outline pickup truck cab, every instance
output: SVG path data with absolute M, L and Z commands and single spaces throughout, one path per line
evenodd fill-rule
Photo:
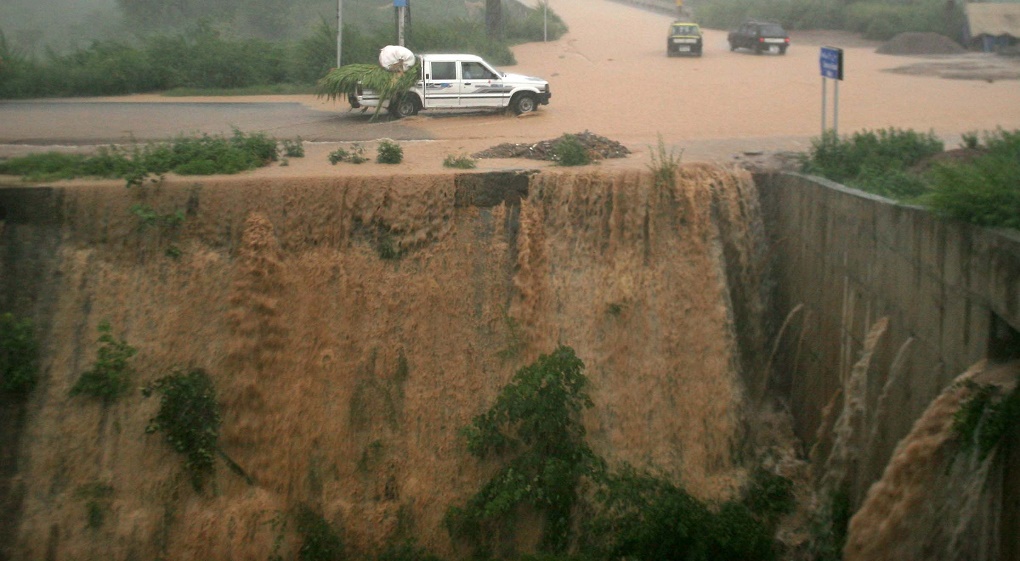
M 503 109 L 510 108 L 518 115 L 536 110 L 539 105 L 547 105 L 552 95 L 547 81 L 540 78 L 501 72 L 480 57 L 468 54 L 424 54 L 418 56 L 419 62 L 408 72 L 418 72 L 420 78 L 410 90 L 395 100 L 380 100 L 379 95 L 371 90 L 360 90 L 349 99 L 353 106 L 377 107 L 381 102 L 390 113 L 399 118 L 415 115 L 421 110 L 430 109 L 484 108 Z

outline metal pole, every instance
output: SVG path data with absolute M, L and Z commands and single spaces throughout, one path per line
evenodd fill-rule
M 548 37 L 548 28 L 547 24 L 548 10 L 548 0 L 543 0 L 543 41 L 547 43 Z
M 834 125 L 834 133 L 838 139 L 838 123 L 839 101 L 839 80 L 837 80 L 834 87 L 834 119 L 833 117 Z
M 342 24 L 343 0 L 337 0 L 337 22 L 338 28 L 337 32 L 336 53 L 337 67 L 339 68 L 342 63 Z
M 826 84 L 827 80 L 823 75 L 822 80 L 822 86 L 821 109 L 821 128 L 822 136 L 824 137 L 826 130 L 826 105 L 827 91 Z
M 402 47 L 405 46 L 405 7 L 401 6 L 397 8 L 397 44 Z

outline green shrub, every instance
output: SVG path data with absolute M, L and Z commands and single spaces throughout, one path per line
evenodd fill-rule
M 398 544 L 389 544 L 383 552 L 376 556 L 375 561 L 440 561 L 442 559 L 419 547 L 412 539 Z
M 867 192 L 893 199 L 911 201 L 927 193 L 929 189 L 927 182 L 918 174 L 900 169 L 887 169 L 865 166 L 856 177 L 847 180 L 848 185 Z
M 83 395 L 100 399 L 106 404 L 112 403 L 128 391 L 135 371 L 129 364 L 129 360 L 138 352 L 123 339 L 113 337 L 111 325 L 105 320 L 98 325 L 100 347 L 97 352 L 97 358 L 91 369 L 82 374 L 70 391 L 71 396 Z
M 1020 131 L 1000 131 L 985 137 L 985 154 L 969 163 L 943 163 L 935 166 L 927 175 L 930 191 L 921 200 L 939 215 L 964 221 L 981 226 L 1020 229 Z
M 298 508 L 296 515 L 297 530 L 302 536 L 302 541 L 299 551 L 298 558 L 302 561 L 339 561 L 344 559 L 344 549 L 342 541 L 339 535 L 322 516 L 307 506 L 303 505 Z
M 645 561 L 679 561 L 691 559 L 749 561 L 774 559 L 776 554 L 771 527 L 758 519 L 746 505 L 735 502 L 724 502 L 715 512 L 681 487 L 664 479 L 626 467 L 618 473 L 608 477 L 598 494 L 598 513 L 589 526 L 586 548 L 597 558 L 626 559 Z
M 443 162 L 443 166 L 448 168 L 467 169 L 474 169 L 477 165 L 477 161 L 465 154 L 462 154 L 457 156 L 451 155 L 447 155 Z
M 592 156 L 582 142 L 574 135 L 566 134 L 553 144 L 552 149 L 552 159 L 562 166 L 578 166 L 590 164 L 592 161 Z
M 10 394 L 25 396 L 35 387 L 38 379 L 38 345 L 35 337 L 33 324 L 29 319 L 20 320 L 10 313 L 1 313 L 0 318 L 0 391 Z
M 743 503 L 755 516 L 771 525 L 775 523 L 779 517 L 791 513 L 795 507 L 795 499 L 793 491 L 793 482 L 789 479 L 759 467 L 755 469 L 744 493 Z
M 512 526 L 519 507 L 528 506 L 542 515 L 543 529 L 540 547 L 542 551 L 560 553 L 565 551 L 571 534 L 573 508 L 578 499 L 578 487 L 583 478 L 599 477 L 605 466 L 585 443 L 585 429 L 581 417 L 583 410 L 593 406 L 586 389 L 587 380 L 582 371 L 584 366 L 570 347 L 560 346 L 551 355 L 542 355 L 533 363 L 518 370 L 509 384 L 503 388 L 489 410 L 475 417 L 470 425 L 462 429 L 470 453 L 479 459 L 497 457 L 504 466 L 463 506 L 449 508 L 445 522 L 451 536 L 471 542 L 482 555 L 489 551 L 498 528 Z
M 846 182 L 857 177 L 867 168 L 885 170 L 905 170 L 927 158 L 944 151 L 944 144 L 932 133 L 922 134 L 914 131 L 890 128 L 873 131 L 866 130 L 853 133 L 850 137 L 839 138 L 834 131 L 827 131 L 819 138 L 814 139 L 804 171 L 819 174 L 839 182 Z
M 177 369 L 169 375 L 160 378 L 143 389 L 143 395 L 148 397 L 154 392 L 160 393 L 160 407 L 155 417 L 149 420 L 145 433 L 163 432 L 167 442 L 177 452 L 185 457 L 185 466 L 195 490 L 201 490 L 205 479 L 214 472 L 215 458 L 219 452 L 218 443 L 221 421 L 220 412 L 212 380 L 204 370 L 198 368 L 187 370 Z
M 305 153 L 302 140 L 299 137 L 292 141 L 286 139 L 282 141 L 282 152 L 285 157 L 304 157 Z
M 402 148 L 398 143 L 388 140 L 382 140 L 379 144 L 377 150 L 377 162 L 385 164 L 398 164 L 402 162 L 403 156 L 403 152 Z

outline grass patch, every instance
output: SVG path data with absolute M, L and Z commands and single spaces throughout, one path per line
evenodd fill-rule
M 17 175 L 29 181 L 45 181 L 83 177 L 114 178 L 126 179 L 129 186 L 140 185 L 146 177 L 171 172 L 182 175 L 234 174 L 264 166 L 278 159 L 277 141 L 261 133 L 247 134 L 236 129 L 231 137 L 206 135 L 194 137 L 181 136 L 169 141 L 125 148 L 113 146 L 101 148 L 95 156 L 51 152 L 31 155 L 0 162 L 0 174 Z
M 447 155 L 443 162 L 443 166 L 448 168 L 465 169 L 473 169 L 477 167 L 477 161 L 466 154 L 461 154 L 459 155 Z

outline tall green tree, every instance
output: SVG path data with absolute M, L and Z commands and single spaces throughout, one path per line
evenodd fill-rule
M 571 348 L 562 345 L 549 355 L 542 355 L 533 363 L 520 369 L 509 384 L 502 389 L 495 402 L 488 411 L 474 418 L 472 424 L 463 429 L 471 454 L 480 459 L 496 456 L 504 466 L 462 507 L 452 507 L 447 513 L 447 526 L 453 536 L 473 542 L 481 553 L 488 553 L 498 529 L 511 527 L 519 507 L 529 507 L 543 517 L 543 534 L 541 547 L 545 552 L 564 552 L 569 544 L 572 511 L 578 499 L 578 489 L 583 478 L 599 478 L 604 471 L 604 463 L 590 448 L 585 440 L 586 433 L 582 420 L 583 410 L 594 406 L 587 392 L 587 380 L 583 373 L 584 365 Z

